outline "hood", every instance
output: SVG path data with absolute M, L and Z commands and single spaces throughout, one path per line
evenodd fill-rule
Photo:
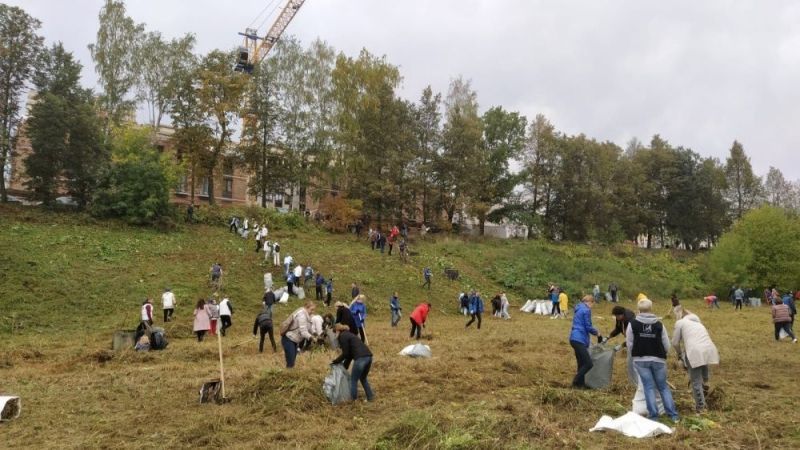
M 636 320 L 642 323 L 647 324 L 651 324 L 655 323 L 659 321 L 658 317 L 655 314 L 651 313 L 640 313 L 636 315 Z
M 701 323 L 700 319 L 699 318 L 696 314 L 688 314 L 681 319 L 683 320 L 687 320 L 692 321 L 697 323 Z

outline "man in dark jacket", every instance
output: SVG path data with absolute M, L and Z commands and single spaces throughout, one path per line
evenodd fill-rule
M 616 336 L 621 334 L 624 338 L 628 324 L 635 319 L 636 314 L 632 311 L 619 305 L 613 307 L 612 314 L 615 318 L 616 322 L 614 330 L 609 334 L 608 339 L 614 338 Z M 623 346 L 625 346 L 626 342 L 623 342 Z
M 270 287 L 265 293 L 262 300 L 264 307 L 268 307 L 271 311 L 273 303 L 276 303 L 276 298 L 274 293 Z
M 336 305 L 336 324 L 342 324 L 347 326 L 351 333 L 355 334 L 358 332 L 356 324 L 351 312 L 348 306 L 341 302 L 336 302 L 335 307 Z
M 353 367 L 350 381 L 351 397 L 354 402 L 357 398 L 357 387 L 359 380 L 364 388 L 367 401 L 372 401 L 375 397 L 367 379 L 372 361 L 372 354 L 366 344 L 361 341 L 355 334 L 351 333 L 346 325 L 342 324 L 338 324 L 333 328 L 338 334 L 337 340 L 342 352 L 339 356 L 330 363 L 335 364 L 343 363 L 346 369 L 349 367 L 351 361 L 353 361 Z
M 323 300 L 323 286 L 325 282 L 325 280 L 322 274 L 323 273 L 317 273 L 316 276 L 315 280 L 316 296 L 316 300 Z
M 273 332 L 272 311 L 271 307 L 265 305 L 260 314 L 255 319 L 253 330 L 253 336 L 255 337 L 260 330 L 259 354 L 263 352 L 263 347 L 266 335 L 268 335 L 274 352 L 276 352 L 276 344 L 274 338 Z M 270 290 L 267 294 L 271 294 L 274 301 L 274 295 Z

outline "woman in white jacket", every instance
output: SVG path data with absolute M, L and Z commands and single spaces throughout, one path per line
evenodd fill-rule
M 706 384 L 709 378 L 708 366 L 712 364 L 719 364 L 719 356 L 718 351 L 711 339 L 707 330 L 700 320 L 698 316 L 687 311 L 685 316 L 676 322 L 672 341 L 672 345 L 677 351 L 689 373 L 690 381 L 696 412 L 700 412 L 706 408 L 705 398 Z

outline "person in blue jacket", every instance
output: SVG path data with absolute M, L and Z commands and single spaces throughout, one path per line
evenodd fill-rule
M 352 315 L 360 338 L 362 342 L 366 343 L 366 339 L 364 327 L 367 314 L 366 306 L 364 302 L 366 296 L 359 294 L 351 304 L 350 309 Z
M 473 291 L 470 297 L 469 306 L 469 312 L 471 316 L 470 320 L 466 323 L 465 328 L 468 328 L 477 318 L 477 328 L 481 329 L 482 314 L 484 310 L 484 304 L 479 292 Z
M 593 364 L 588 349 L 590 342 L 590 334 L 596 336 L 599 343 L 603 341 L 602 337 L 592 324 L 591 317 L 592 308 L 594 305 L 594 297 L 591 295 L 585 295 L 575 309 L 572 325 L 569 337 L 570 344 L 574 350 L 577 362 L 577 372 L 572 383 L 572 388 L 586 389 L 585 378 L 586 373 L 593 367 Z
M 391 323 L 391 327 L 396 327 L 401 317 L 401 306 L 399 301 L 399 297 L 397 292 L 393 292 L 395 293 L 390 297 Z

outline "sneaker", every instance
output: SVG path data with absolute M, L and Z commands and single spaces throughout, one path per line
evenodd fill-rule
M 794 343 L 797 343 L 798 341 L 798 339 L 796 338 L 795 339 L 794 338 L 792 342 Z

